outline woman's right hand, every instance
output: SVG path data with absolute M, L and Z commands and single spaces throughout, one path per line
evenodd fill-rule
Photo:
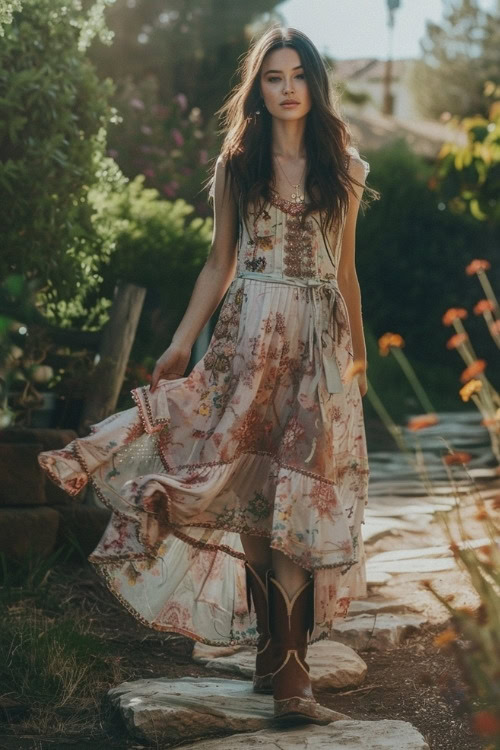
M 172 343 L 165 351 L 157 361 L 151 377 L 150 392 L 155 390 L 160 379 L 164 379 L 171 380 L 183 377 L 191 356 L 191 349 Z

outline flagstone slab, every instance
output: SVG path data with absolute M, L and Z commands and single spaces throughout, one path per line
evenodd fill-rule
M 352 600 L 349 607 L 349 617 L 360 614 L 390 613 L 397 614 L 403 614 L 419 612 L 419 610 L 413 607 L 406 602 L 400 599 L 360 600 Z
M 430 558 L 387 561 L 376 563 L 367 562 L 367 569 L 371 572 L 378 572 L 388 574 L 411 573 L 418 575 L 449 570 L 456 568 L 456 563 L 453 558 L 448 558 L 443 557 L 439 558 Z
M 359 686 L 366 676 L 367 666 L 361 657 L 350 647 L 342 643 L 329 640 L 322 640 L 313 644 L 308 648 L 307 661 L 310 667 L 311 681 L 315 689 L 329 689 Z M 253 676 L 255 664 L 255 650 L 247 647 L 234 647 L 230 654 L 227 647 L 220 648 L 197 643 L 194 648 L 192 656 L 193 660 L 203 664 L 208 668 L 229 671 L 249 679 Z
M 370 586 L 376 586 L 383 585 L 389 581 L 392 577 L 391 573 L 385 572 L 385 571 L 373 568 L 370 568 L 367 562 L 366 569 L 366 574 L 367 584 Z
M 194 750 L 246 750 L 250 747 L 268 750 L 367 750 L 430 750 L 418 731 L 408 723 L 400 720 L 360 721 L 351 719 L 338 721 L 325 726 L 309 724 L 298 727 L 279 728 L 273 722 L 273 697 L 253 693 L 250 682 L 238 680 L 184 677 L 179 679 L 150 679 L 125 682 L 111 689 L 107 694 L 120 713 L 129 732 L 138 739 L 159 744 L 191 740 L 191 744 L 182 746 Z M 219 737 L 224 732 L 231 736 Z
M 108 691 L 109 699 L 119 711 L 129 732 L 138 739 L 156 742 L 190 740 L 209 737 L 225 731 L 229 733 L 257 731 L 268 726 L 273 710 L 273 695 L 261 695 L 253 692 L 251 684 L 247 680 L 183 677 L 176 679 L 158 678 L 124 682 Z
M 247 733 L 201 743 L 185 745 L 183 750 L 247 750 L 251 748 L 257 750 L 430 750 L 429 746 L 419 731 L 407 722 L 399 720 L 364 721 L 348 720 L 340 720 L 325 726 L 318 726 L 311 724 L 299 727 L 282 729 L 274 728 L 262 730 L 252 734 Z
M 332 635 L 332 639 L 340 641 L 357 651 L 361 651 L 367 649 L 380 651 L 393 648 L 399 644 L 406 636 L 422 626 L 427 621 L 425 617 L 417 614 L 403 614 L 382 613 L 378 614 L 362 614 L 352 617 L 348 616 L 335 627 Z

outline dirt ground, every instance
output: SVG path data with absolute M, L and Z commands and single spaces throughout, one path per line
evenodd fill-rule
M 360 652 L 368 665 L 368 673 L 361 688 L 315 693 L 323 704 L 361 720 L 400 719 L 410 722 L 423 734 L 432 750 L 479 750 L 485 745 L 469 731 L 467 719 L 461 707 L 461 685 L 459 673 L 451 657 L 433 646 L 432 639 L 445 626 L 434 623 L 409 636 L 399 647 L 386 652 Z M 193 642 L 183 637 L 162 635 L 146 628 L 136 621 L 111 598 L 92 569 L 84 566 L 57 576 L 52 595 L 61 595 L 75 605 L 75 616 L 84 616 L 91 621 L 91 630 L 106 641 L 110 655 L 119 659 L 127 680 L 161 676 L 171 678 L 186 676 L 226 676 L 235 679 L 234 675 L 211 671 L 191 661 Z M 147 747 L 127 736 L 120 718 L 109 705 L 104 689 L 100 713 L 96 714 L 94 724 L 83 736 L 30 736 L 22 730 L 23 711 L 7 716 L 4 710 L 0 729 L 0 750 L 45 750 L 49 748 L 80 750 L 128 749 Z

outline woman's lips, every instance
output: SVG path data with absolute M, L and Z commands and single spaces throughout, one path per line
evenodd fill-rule
M 294 107 L 299 106 L 298 103 L 294 102 L 292 103 L 284 103 L 280 105 L 283 107 L 290 108 Z

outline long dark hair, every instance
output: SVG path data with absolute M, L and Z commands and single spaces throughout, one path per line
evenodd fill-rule
M 269 201 L 272 176 L 272 116 L 264 106 L 260 106 L 260 73 L 264 59 L 269 52 L 280 48 L 293 47 L 299 55 L 311 96 L 311 108 L 307 115 L 305 133 L 307 164 L 304 186 L 311 200 L 301 214 L 302 220 L 313 211 L 320 211 L 322 232 L 338 228 L 346 211 L 352 184 L 361 185 L 348 172 L 348 147 L 353 144 L 347 124 L 336 113 L 331 100 L 336 98 L 327 67 L 311 40 L 303 33 L 295 28 L 273 25 L 257 40 L 253 42 L 237 69 L 242 81 L 231 91 L 227 100 L 217 112 L 222 122 L 222 127 L 218 132 L 225 135 L 220 155 L 227 167 L 226 174 L 230 176 L 231 187 L 242 211 L 243 217 L 247 217 L 249 202 Z M 364 192 L 372 198 L 380 197 L 378 192 L 366 185 Z M 213 184 L 215 173 L 215 158 L 208 185 Z M 364 206 L 367 202 L 364 196 L 360 202 Z M 255 114 L 260 109 L 261 115 Z

